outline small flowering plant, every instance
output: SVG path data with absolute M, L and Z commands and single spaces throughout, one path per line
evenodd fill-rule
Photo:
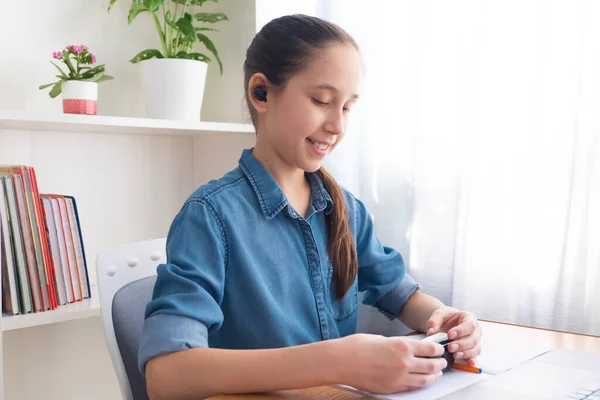
M 83 45 L 70 45 L 61 51 L 52 52 L 52 58 L 58 62 L 62 62 L 67 69 L 66 72 L 58 65 L 54 62 L 50 61 L 60 73 L 57 75 L 58 81 L 43 85 L 38 88 L 41 90 L 52 87 L 49 93 L 50 98 L 54 98 L 61 93 L 61 86 L 62 82 L 72 80 L 92 82 L 97 83 L 113 79 L 113 77 L 105 74 L 105 65 L 96 65 L 96 56 L 92 54 L 87 46 Z

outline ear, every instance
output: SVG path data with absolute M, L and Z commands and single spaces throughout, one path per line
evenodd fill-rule
M 249 100 L 254 108 L 259 114 L 267 112 L 268 108 L 268 101 L 262 101 L 256 98 L 254 93 L 254 89 L 259 86 L 265 89 L 268 97 L 269 88 L 272 87 L 269 82 L 265 75 L 261 73 L 255 73 L 250 79 L 248 84 L 247 91 L 248 96 Z

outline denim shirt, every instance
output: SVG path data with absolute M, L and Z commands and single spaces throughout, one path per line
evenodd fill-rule
M 356 332 L 358 291 L 364 292 L 363 303 L 376 307 L 391 320 L 397 316 L 411 294 L 418 289 L 417 283 L 406 273 L 402 256 L 394 249 L 383 246 L 375 235 L 372 220 L 363 203 L 343 189 L 359 265 L 357 278 L 340 302 L 336 299 L 331 262 L 327 254 L 327 238 L 326 217 L 335 205 L 317 173 L 305 173 L 311 189 L 311 201 L 305 218 L 295 211 L 274 179 L 249 150 L 243 150 L 238 167 L 221 178 L 200 187 L 187 199 L 172 224 L 167 237 L 167 262 L 159 265 L 152 299 L 146 307 L 144 326 L 138 356 L 139 369 L 144 373 L 146 363 L 150 358 L 167 353 L 200 347 L 231 349 L 261 349 L 286 347 L 347 336 Z

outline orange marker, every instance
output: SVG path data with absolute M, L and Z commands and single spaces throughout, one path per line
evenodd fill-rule
M 470 365 L 459 363 L 454 363 L 453 368 L 455 369 L 473 373 L 478 374 L 480 374 L 482 372 L 481 368 L 469 366 Z

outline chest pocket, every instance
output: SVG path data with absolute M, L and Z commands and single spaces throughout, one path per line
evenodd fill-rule
M 331 314 L 334 320 L 338 322 L 344 321 L 355 314 L 357 310 L 358 287 L 357 280 L 354 281 L 353 285 L 349 288 L 344 297 L 339 301 L 336 296 L 335 283 L 332 278 L 333 274 L 333 267 L 331 262 L 328 258 L 327 263 L 328 277 L 327 279 L 329 291 L 329 295 L 328 297 Z

